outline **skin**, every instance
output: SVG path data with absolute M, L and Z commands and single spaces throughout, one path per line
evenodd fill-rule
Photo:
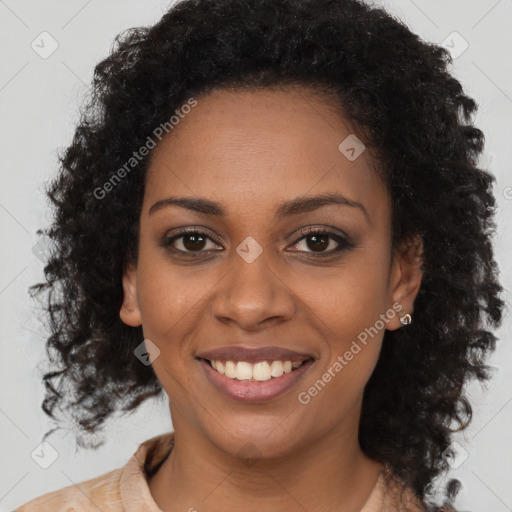
M 198 104 L 152 151 L 140 220 L 140 245 L 137 265 L 129 264 L 123 277 L 124 300 L 119 316 L 129 326 L 143 326 L 143 332 L 161 351 L 152 366 L 169 398 L 176 443 L 172 453 L 148 483 L 155 501 L 165 512 L 194 509 L 213 511 L 240 510 L 269 512 L 287 510 L 330 511 L 360 511 L 375 484 L 382 464 L 367 457 L 360 449 L 357 435 L 363 391 L 377 361 L 384 331 L 403 328 L 397 313 L 307 405 L 299 403 L 297 393 L 308 390 L 349 348 L 359 333 L 372 326 L 397 301 L 411 314 L 421 280 L 419 239 L 390 253 L 391 204 L 387 190 L 374 172 L 368 150 L 350 162 L 337 147 L 353 130 L 331 101 L 306 88 L 277 90 L 239 91 L 218 90 L 198 99 Z M 209 383 L 195 355 L 199 352 L 237 343 L 251 347 L 275 345 L 314 355 L 315 363 L 294 388 L 281 397 L 265 403 L 243 403 L 224 396 Z M 276 221 L 274 215 L 278 203 L 301 196 L 337 192 L 363 205 L 366 211 L 346 205 L 328 205 Z M 178 228 L 200 226 L 212 235 L 193 254 L 180 257 L 161 245 L 164 238 L 176 234 Z M 169 196 L 203 197 L 222 204 L 228 214 L 222 218 L 171 205 L 149 213 L 150 206 Z M 322 260 L 314 256 L 335 249 L 339 243 L 330 237 L 319 250 L 298 230 L 309 227 L 321 227 L 350 239 L 355 245 Z M 250 235 L 263 249 L 261 256 L 248 264 L 235 250 Z M 238 454 L 248 442 L 253 444 L 260 460 L 249 466 Z M 194 247 L 186 237 L 174 241 L 173 248 L 184 251 Z

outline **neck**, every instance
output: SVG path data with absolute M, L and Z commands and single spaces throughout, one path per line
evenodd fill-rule
M 220 449 L 201 433 L 186 427 L 181 429 L 175 421 L 175 445 L 170 455 L 149 481 L 150 491 L 156 503 L 165 512 L 173 512 L 179 510 L 207 510 L 211 512 L 242 509 L 248 512 L 263 510 L 270 512 L 294 509 L 301 510 L 333 511 L 342 509 L 347 512 L 360 511 L 374 487 L 383 465 L 369 458 L 361 451 L 357 439 L 357 429 L 334 429 L 315 438 L 310 438 L 291 453 L 281 457 L 258 459 L 244 462 Z

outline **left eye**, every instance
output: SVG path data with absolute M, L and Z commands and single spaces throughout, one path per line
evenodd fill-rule
M 320 230 L 310 230 L 312 231 L 303 232 L 303 235 L 292 247 L 299 247 L 302 242 L 308 250 L 302 251 L 305 252 L 318 253 L 318 256 L 330 255 L 338 252 L 346 248 L 350 245 L 347 239 L 341 236 L 331 232 Z M 338 244 L 332 249 L 332 242 Z M 329 247 L 331 250 L 326 251 Z

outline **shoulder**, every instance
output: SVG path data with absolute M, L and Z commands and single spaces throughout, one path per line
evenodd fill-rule
M 123 469 L 120 468 L 83 482 L 71 485 L 35 498 L 15 509 L 13 512 L 97 512 L 99 508 L 103 512 L 119 512 L 124 511 L 119 489 L 119 484 Z
M 152 498 L 147 481 L 147 477 L 154 473 L 169 454 L 174 445 L 174 432 L 156 436 L 143 442 L 132 456 L 124 467 L 113 470 L 97 477 L 50 492 L 25 503 L 12 512 L 99 512 L 125 512 L 129 503 L 131 512 L 138 512 L 142 510 L 159 510 Z

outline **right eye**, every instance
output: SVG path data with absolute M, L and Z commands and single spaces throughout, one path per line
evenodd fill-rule
M 165 237 L 162 243 L 162 246 L 168 248 L 174 253 L 191 254 L 205 252 L 218 249 L 215 248 L 216 243 L 208 233 L 197 228 L 187 228 L 170 237 Z M 205 249 L 205 245 L 207 246 L 209 242 L 213 243 L 213 247 Z

